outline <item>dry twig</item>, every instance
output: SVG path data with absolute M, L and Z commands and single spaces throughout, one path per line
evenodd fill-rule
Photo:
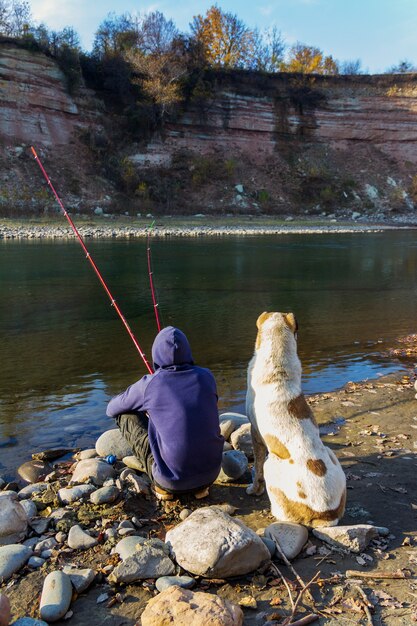
M 319 615 L 314 614 L 310 614 L 296 621 L 292 622 L 289 623 L 288 626 L 305 626 L 319 619 Z
M 363 601 L 363 608 L 367 618 L 369 626 L 373 626 L 373 623 L 372 616 L 369 609 L 369 604 L 370 604 L 367 596 L 363 589 L 358 585 L 352 585 L 352 589 L 356 590 L 359 594 L 361 597 Z
M 363 571 L 347 570 L 346 573 L 346 578 L 356 578 L 379 579 L 406 579 L 407 575 L 401 571 L 391 572 L 367 572 Z
M 293 574 L 299 583 L 301 587 L 306 589 L 307 591 L 306 595 L 313 604 L 315 603 L 314 599 L 311 593 L 307 590 L 306 585 L 284 553 L 276 537 L 275 538 L 275 543 L 278 551 L 281 557 L 285 564 L 290 570 Z M 317 575 L 321 573 L 318 571 Z

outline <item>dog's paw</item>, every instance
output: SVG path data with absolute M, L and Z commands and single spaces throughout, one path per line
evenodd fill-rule
M 249 495 L 255 496 L 259 496 L 263 494 L 265 489 L 265 484 L 262 480 L 262 482 L 254 483 L 251 484 L 247 487 L 246 492 Z

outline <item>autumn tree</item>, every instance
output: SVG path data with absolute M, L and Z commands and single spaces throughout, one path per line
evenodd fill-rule
M 298 43 L 291 47 L 287 61 L 282 64 L 282 71 L 306 74 L 312 74 L 333 75 L 339 73 L 338 63 L 334 60 L 332 56 L 324 56 L 323 52 L 318 48 Z
M 0 34 L 12 37 L 24 37 L 28 32 L 32 22 L 31 10 L 28 2 L 24 0 L 0 0 Z

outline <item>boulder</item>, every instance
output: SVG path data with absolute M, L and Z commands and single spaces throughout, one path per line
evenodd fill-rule
M 230 450 L 223 453 L 221 469 L 217 481 L 224 483 L 233 482 L 238 480 L 246 473 L 248 466 L 248 460 L 246 454 L 239 450 Z
M 146 537 L 134 536 L 125 537 L 118 542 L 112 552 L 119 554 L 122 561 L 135 554 L 139 544 L 143 544 L 146 540 Z M 160 543 L 161 547 L 164 545 L 162 541 Z
M 308 532 L 307 528 L 299 524 L 290 522 L 275 522 L 268 526 L 265 530 L 264 534 L 266 538 L 274 541 L 276 546 L 280 546 L 284 554 L 288 560 L 294 559 L 301 551 L 308 539 Z M 279 551 L 277 551 L 277 556 L 279 557 Z
M 359 553 L 364 551 L 372 539 L 378 536 L 378 531 L 374 526 L 366 524 L 356 524 L 358 525 L 345 526 L 323 527 L 313 529 L 313 534 L 318 538 L 330 545 L 345 549 L 355 553 Z
M 70 606 L 72 597 L 72 587 L 70 578 L 62 571 L 56 570 L 49 573 L 44 580 L 40 603 L 40 617 L 48 622 L 55 622 L 62 618 L 67 612 Z
M 244 452 L 248 459 L 253 459 L 253 447 L 251 433 L 251 425 L 248 423 L 241 426 L 231 434 L 230 441 L 234 449 Z
M 18 544 L 13 544 L 0 547 L 0 584 L 6 581 L 26 563 L 32 555 L 32 551 L 29 547 Z
M 17 471 L 20 477 L 25 481 L 32 484 L 40 481 L 52 471 L 52 466 L 48 463 L 44 461 L 38 460 L 32 460 L 23 464 L 19 467 Z
M 126 558 L 122 563 L 117 566 L 109 577 L 110 582 L 121 583 L 129 583 L 150 578 L 157 578 L 165 576 L 169 576 L 175 573 L 175 566 L 169 556 L 169 548 L 158 539 L 150 539 L 138 544 L 134 554 Z
M 253 571 L 270 560 L 270 553 L 260 537 L 239 520 L 231 517 L 220 509 L 216 507 L 205 507 L 195 511 L 184 521 L 174 528 L 167 532 L 166 541 L 171 547 L 175 559 L 182 568 L 193 574 L 213 578 L 224 578 L 246 574 Z
M 243 626 L 243 613 L 240 607 L 226 600 L 214 595 L 202 592 L 195 592 L 175 586 L 171 586 L 167 589 L 149 601 L 141 617 L 142 626 L 179 626 Z
M 28 518 L 24 509 L 18 500 L 17 494 L 13 492 L 12 493 L 0 494 L 0 545 L 2 546 L 17 543 L 25 538 L 28 525 Z
M 102 486 L 105 481 L 109 478 L 113 478 L 116 474 L 114 468 L 103 460 L 94 458 L 92 459 L 88 459 L 78 462 L 70 481 L 72 483 L 83 483 L 90 481 L 97 486 Z
M 133 454 L 132 449 L 123 436 L 118 428 L 115 428 L 104 432 L 98 439 L 96 443 L 96 451 L 99 456 L 104 457 L 110 455 L 114 455 L 118 459 L 122 459 Z

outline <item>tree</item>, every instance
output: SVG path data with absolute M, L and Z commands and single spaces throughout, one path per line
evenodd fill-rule
M 166 54 L 172 47 L 173 41 L 179 36 L 179 32 L 175 24 L 171 19 L 167 20 L 161 12 L 156 11 L 147 14 L 140 19 L 137 25 L 138 37 L 138 47 L 146 54 Z
M 0 34 L 12 37 L 23 37 L 28 33 L 31 27 L 32 21 L 31 11 L 29 3 L 24 0 L 0 0 Z
M 285 44 L 281 34 L 276 27 L 267 30 L 262 34 L 255 30 L 254 33 L 254 44 L 252 64 L 254 69 L 258 71 L 273 72 L 280 71 L 283 61 L 283 57 L 285 49 Z
M 358 75 L 362 73 L 362 63 L 360 59 L 352 60 L 345 61 L 340 64 L 340 73 L 344 75 Z
M 100 24 L 98 29 L 95 34 L 93 45 L 93 55 L 99 58 L 114 55 L 122 54 L 138 45 L 138 33 L 136 25 L 132 17 L 127 13 L 117 17 L 114 13 L 109 13 L 106 19 Z
M 205 17 L 201 15 L 195 16 L 190 26 L 193 35 L 197 41 L 204 49 L 206 61 L 210 65 L 228 68 L 235 67 L 244 67 L 249 65 L 248 61 L 253 58 L 255 43 L 255 34 L 237 16 L 231 13 L 222 11 L 217 5 L 213 5 L 206 13 Z
M 401 61 L 396 65 L 392 66 L 391 68 L 387 70 L 387 73 L 396 74 L 400 74 L 411 73 L 416 72 L 416 68 L 412 62 L 406 59 L 405 59 Z
M 333 75 L 339 73 L 338 63 L 330 56 L 324 56 L 323 52 L 318 48 L 312 46 L 308 46 L 301 43 L 297 43 L 291 47 L 287 62 L 282 64 L 283 71 L 306 74 L 314 74 Z

